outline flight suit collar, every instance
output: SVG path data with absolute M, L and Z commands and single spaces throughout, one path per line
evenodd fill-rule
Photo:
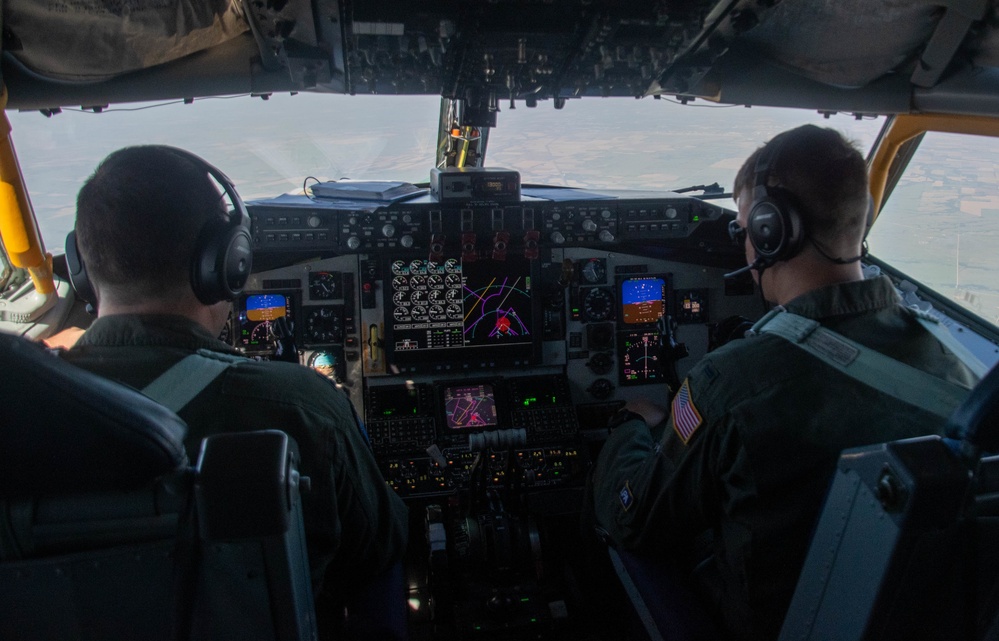
M 841 283 L 816 289 L 797 297 L 785 305 L 786 311 L 809 318 L 817 319 L 879 311 L 899 304 L 901 300 L 891 281 L 885 275 L 871 279 Z
M 232 354 L 240 353 L 213 336 L 201 325 L 186 317 L 174 315 L 120 314 L 98 318 L 83 335 L 77 344 L 81 346 L 120 347 L 135 346 L 167 346 L 191 350 L 206 349 L 217 352 Z

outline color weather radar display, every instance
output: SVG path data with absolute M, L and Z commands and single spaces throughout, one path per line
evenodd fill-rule
M 447 426 L 452 429 L 478 429 L 497 425 L 497 411 L 494 391 L 491 384 L 479 384 L 477 385 L 467 385 L 449 386 L 445 388 L 444 394 L 445 417 Z
M 439 263 L 419 258 L 409 261 L 395 260 L 390 266 L 392 277 L 386 290 L 386 307 L 389 321 L 386 334 L 393 361 L 397 363 L 425 363 L 435 361 L 467 361 L 473 359 L 526 359 L 535 355 L 541 337 L 535 326 L 539 312 L 532 296 L 535 278 L 532 274 L 532 262 L 520 256 L 510 256 L 504 261 L 482 260 L 466 261 L 451 257 Z

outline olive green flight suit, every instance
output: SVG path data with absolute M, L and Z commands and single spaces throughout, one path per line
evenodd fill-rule
M 591 486 L 597 523 L 623 548 L 674 560 L 687 570 L 706 557 L 692 574 L 695 589 L 705 598 L 732 638 L 775 639 L 778 635 L 840 452 L 847 448 L 940 432 L 942 419 L 863 385 L 776 335 L 766 334 L 732 342 L 709 354 L 691 370 L 673 404 L 666 424 L 649 429 L 641 420 L 631 420 L 611 433 L 592 472 Z M 787 311 L 816 320 L 829 329 L 902 362 L 970 389 L 976 378 L 903 308 L 889 278 L 844 283 L 808 292 L 786 305 Z M 710 541 L 699 550 L 696 541 Z
M 347 395 L 324 377 L 295 363 L 247 360 L 225 370 L 177 414 L 190 426 L 185 442 L 189 457 L 195 461 L 203 438 L 213 433 L 279 429 L 295 439 L 300 449 L 302 475 L 311 477 L 311 490 L 302 493 L 303 519 L 316 597 L 336 602 L 404 557 L 407 540 L 407 508 L 383 480 Z M 189 319 L 178 316 L 140 315 L 115 315 L 97 319 L 65 357 L 75 365 L 141 390 L 181 359 L 200 349 L 229 354 L 238 353 Z

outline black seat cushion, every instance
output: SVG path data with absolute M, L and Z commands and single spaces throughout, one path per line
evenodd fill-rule
M 160 475 L 187 463 L 183 441 L 187 426 L 177 415 L 131 388 L 103 378 L 65 362 L 41 346 L 21 338 L 0 334 L 0 371 L 2 375 L 0 406 L 0 498 L 7 498 L 137 488 Z

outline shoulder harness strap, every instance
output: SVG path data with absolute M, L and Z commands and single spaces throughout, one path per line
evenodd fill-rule
M 142 393 L 177 413 L 228 368 L 247 359 L 243 357 L 219 353 L 202 349 L 180 360 L 143 389 Z
M 928 312 L 912 307 L 906 308 L 913 314 L 923 327 L 933 335 L 946 348 L 973 372 L 978 379 L 982 379 L 990 369 L 979 359 L 952 334 L 949 328 L 944 325 L 941 319 Z
M 748 334 L 772 333 L 785 339 L 843 373 L 868 386 L 904 402 L 945 418 L 966 398 L 970 390 L 903 363 L 862 345 L 820 325 L 817 321 L 787 312 L 781 306 L 771 311 L 756 323 Z

